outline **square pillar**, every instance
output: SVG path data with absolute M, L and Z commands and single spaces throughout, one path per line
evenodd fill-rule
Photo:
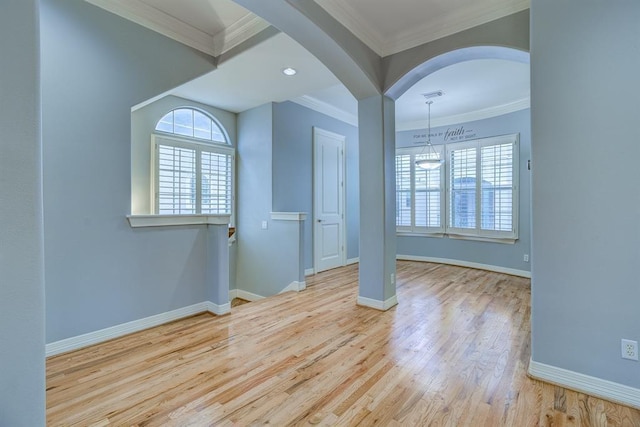
M 211 224 L 207 225 L 207 267 L 206 276 L 208 291 L 209 302 L 212 303 L 210 309 L 213 313 L 220 315 L 225 314 L 230 312 L 231 308 L 229 297 L 229 239 L 228 216 L 227 221 L 220 224 Z
M 360 256 L 358 304 L 382 310 L 386 310 L 397 304 L 395 284 L 396 267 L 395 180 L 395 101 L 381 94 L 358 101 L 359 133 L 360 222 Z

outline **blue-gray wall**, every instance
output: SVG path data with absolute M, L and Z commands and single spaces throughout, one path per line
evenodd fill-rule
M 622 0 L 615 3 L 574 0 L 539 0 L 531 3 L 532 161 L 533 244 L 532 265 L 532 356 L 534 361 L 634 387 L 640 389 L 640 363 L 621 359 L 620 338 L 640 340 L 640 287 L 638 279 L 640 224 L 638 112 L 640 64 L 640 1 Z
M 530 254 L 531 241 L 530 236 L 531 229 L 530 222 L 530 172 L 527 168 L 527 162 L 530 158 L 531 148 L 530 109 L 520 111 L 492 118 L 453 125 L 432 128 L 432 144 L 437 145 L 443 143 L 447 131 L 463 128 L 465 140 L 509 134 L 520 133 L 519 170 L 519 214 L 518 231 L 519 237 L 515 244 L 498 243 L 456 239 L 443 237 L 397 236 L 397 252 L 401 255 L 441 258 L 482 264 L 523 271 L 530 271 L 530 263 L 523 261 L 524 254 Z M 416 141 L 424 145 L 425 138 L 417 138 L 413 136 L 426 134 L 426 128 L 413 131 L 401 131 L 396 134 L 396 148 L 416 146 Z
M 186 227 L 159 229 L 131 229 L 125 217 L 131 210 L 131 107 L 213 69 L 212 59 L 181 44 L 82 1 L 42 0 L 41 7 L 43 154 L 44 182 L 44 228 L 46 303 L 46 341 L 51 342 L 176 309 L 206 300 L 206 227 Z
M 274 103 L 273 114 L 273 211 L 307 212 L 308 216 L 304 226 L 304 237 L 305 247 L 304 260 L 305 270 L 313 267 L 313 226 L 312 222 L 313 208 L 313 126 L 345 136 L 346 157 L 346 207 L 347 259 L 357 258 L 359 253 L 359 204 L 358 149 L 358 129 L 354 126 L 292 102 Z
M 269 296 L 280 292 L 292 283 L 301 281 L 303 274 L 300 270 L 302 260 L 300 256 L 300 228 L 298 222 L 277 220 L 272 220 L 271 213 L 279 210 L 273 208 L 272 195 L 275 190 L 272 184 L 274 152 L 274 103 L 269 103 L 238 114 L 237 182 L 238 186 L 236 281 L 237 289 L 261 296 Z M 266 229 L 262 228 L 263 221 L 268 225 Z
M 282 277 L 274 277 L 278 270 L 273 257 L 278 255 L 274 245 L 279 238 L 271 226 L 271 209 L 272 125 L 272 104 L 268 103 L 238 114 L 238 147 L 236 164 L 237 170 L 237 238 L 236 283 L 237 288 L 257 295 L 264 296 L 275 294 L 288 285 Z M 267 222 L 267 229 L 262 229 L 262 221 Z
M 0 426 L 45 426 L 45 383 L 44 300 L 41 139 L 38 1 L 10 0 L 0 3 L 0 115 L 0 148 L 3 152 L 0 156 Z

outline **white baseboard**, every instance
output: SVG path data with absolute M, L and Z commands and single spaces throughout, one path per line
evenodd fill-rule
M 302 282 L 295 281 L 289 284 L 289 285 L 279 292 L 280 293 L 291 291 L 299 292 L 305 290 L 306 288 L 306 282 L 302 281 Z
M 384 301 L 380 301 L 360 296 L 357 297 L 357 305 L 373 308 L 379 310 L 385 311 L 398 304 L 397 296 L 395 294 L 394 296 Z
M 346 264 L 344 265 L 349 265 L 357 263 L 359 263 L 359 257 L 354 257 L 356 258 L 351 258 L 346 260 Z M 309 268 L 304 271 L 305 276 L 308 276 L 316 274 L 315 268 Z
M 227 314 L 231 312 L 231 303 L 229 302 L 225 304 L 221 305 L 213 303 L 209 301 L 205 302 L 207 308 L 206 311 L 208 311 L 214 314 L 218 315 L 222 315 Z
M 640 389 L 583 374 L 530 360 L 528 372 L 531 377 L 567 388 L 614 402 L 640 409 Z
M 196 314 L 204 312 L 210 312 L 216 315 L 223 315 L 231 312 L 231 302 L 222 305 L 207 301 L 200 303 L 156 315 L 132 321 L 111 327 L 46 344 L 45 349 L 46 358 L 52 356 L 96 344 L 132 333 L 137 332 Z M 251 301 L 255 301 L 265 297 L 238 289 L 229 290 L 229 299 L 239 298 Z M 294 281 L 281 292 L 290 290 L 301 291 L 306 288 L 306 283 Z
M 472 262 L 450 259 L 430 257 L 407 255 L 402 255 L 398 254 L 395 259 L 399 260 L 418 261 L 445 264 L 478 269 L 496 272 L 527 278 L 531 278 L 531 271 L 513 269 L 504 267 L 484 264 Z
M 196 314 L 208 311 L 215 313 L 211 308 L 222 311 L 225 306 L 219 306 L 207 301 L 167 312 L 132 321 L 111 327 L 73 337 L 50 343 L 45 345 L 45 354 L 47 357 L 74 350 L 102 342 L 163 324 Z
M 240 289 L 236 289 L 235 291 L 236 293 L 236 297 L 242 299 L 253 302 L 262 299 L 266 297 L 259 295 L 246 291 Z

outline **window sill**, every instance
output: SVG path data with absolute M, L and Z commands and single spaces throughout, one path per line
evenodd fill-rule
M 452 234 L 447 235 L 450 239 L 480 241 L 484 242 L 506 244 L 515 244 L 518 239 L 516 238 L 492 237 L 475 236 Z
M 445 237 L 445 233 L 423 233 L 413 232 L 403 231 L 401 232 L 396 232 L 397 236 L 408 237 L 422 237 L 437 238 L 441 238 Z
M 396 235 L 402 237 L 417 237 L 440 238 L 449 237 L 447 238 L 458 240 L 466 240 L 486 242 L 492 243 L 507 244 L 515 244 L 518 238 L 504 238 L 475 236 L 454 234 L 440 233 L 421 233 L 401 232 L 397 232 Z
M 127 218 L 132 228 L 149 227 L 185 226 L 188 225 L 229 225 L 231 215 L 211 215 L 197 214 L 195 215 L 128 215 Z

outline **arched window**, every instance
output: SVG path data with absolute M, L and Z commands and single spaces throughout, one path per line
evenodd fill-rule
M 212 118 L 200 111 L 192 108 L 179 108 L 171 111 L 161 118 L 157 124 L 155 130 L 172 134 L 221 143 L 228 143 L 228 142 L 221 128 Z
M 154 153 L 152 172 L 154 211 L 157 214 L 232 214 L 233 204 L 234 151 L 229 145 L 224 131 L 213 118 L 196 109 L 184 107 L 173 110 L 163 116 L 157 123 L 155 128 L 156 132 L 152 137 Z

